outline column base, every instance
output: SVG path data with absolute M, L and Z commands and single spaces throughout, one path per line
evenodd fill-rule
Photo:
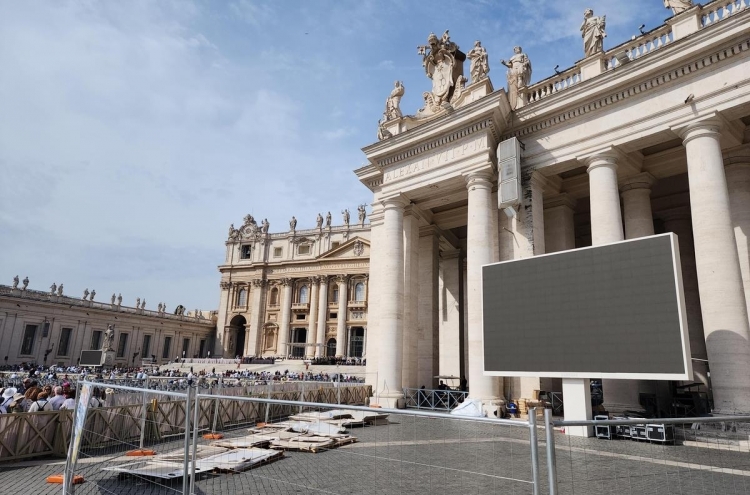
M 372 397 L 370 401 L 370 405 L 377 405 L 383 408 L 398 409 L 405 409 L 405 399 L 403 393 L 383 393 L 385 394 L 380 394 L 378 398 Z

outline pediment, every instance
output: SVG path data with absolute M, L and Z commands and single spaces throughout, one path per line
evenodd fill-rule
M 336 248 L 330 250 L 318 257 L 321 260 L 325 259 L 360 258 L 368 259 L 370 255 L 370 242 L 366 239 L 358 237 L 354 237 Z

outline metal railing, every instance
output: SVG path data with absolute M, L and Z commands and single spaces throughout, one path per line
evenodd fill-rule
M 452 390 L 405 388 L 403 390 L 405 401 L 405 407 L 409 409 L 423 409 L 435 411 L 449 411 L 456 407 L 459 403 L 462 403 L 469 393 L 467 392 Z

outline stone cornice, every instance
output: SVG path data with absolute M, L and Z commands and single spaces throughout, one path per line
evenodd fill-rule
M 734 42 L 722 48 L 713 50 L 710 54 L 685 62 L 674 68 L 640 80 L 627 86 L 598 97 L 587 98 L 585 102 L 552 114 L 537 121 L 520 127 L 503 136 L 502 140 L 512 137 L 521 137 L 565 123 L 645 92 L 653 90 L 663 85 L 670 84 L 677 79 L 693 75 L 707 68 L 714 69 L 715 64 L 750 50 L 750 38 L 746 38 L 739 42 Z M 528 113 L 530 118 L 543 112 L 545 106 L 550 106 L 562 99 L 572 100 L 577 96 L 592 89 L 591 81 L 595 81 L 601 85 L 605 82 L 605 78 L 615 79 L 623 74 L 615 70 L 607 72 L 596 78 L 586 81 L 537 104 L 523 108 L 517 112 L 522 117 L 524 113 Z M 668 48 L 685 49 L 682 44 L 676 43 L 657 52 L 653 56 L 667 57 L 674 53 Z M 655 65 L 659 65 L 658 58 L 650 58 L 643 61 Z M 635 69 L 638 65 L 637 61 L 625 67 Z M 746 11 L 737 15 L 747 15 Z

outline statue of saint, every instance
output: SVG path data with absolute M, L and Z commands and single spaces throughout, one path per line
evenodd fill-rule
M 350 218 L 350 214 L 348 209 L 346 209 L 342 211 L 344 225 L 347 226 L 349 225 Z
M 480 41 L 477 40 L 473 48 L 467 53 L 467 57 L 471 62 L 470 70 L 471 80 L 472 83 L 479 81 L 487 77 L 490 70 L 488 60 L 488 55 L 486 49 L 482 46 Z
M 326 227 L 331 227 L 331 220 L 332 218 L 331 213 L 329 210 L 326 216 Z
M 136 309 L 140 307 L 140 303 L 141 303 L 140 297 L 138 297 L 136 303 L 135 307 Z
M 118 295 L 117 300 L 117 304 L 118 306 L 121 305 L 122 301 L 122 297 L 121 293 L 119 294 Z
M 400 109 L 400 101 L 405 92 L 405 89 L 402 81 L 395 81 L 394 87 L 386 101 L 385 110 L 383 116 L 383 120 L 386 121 L 397 119 L 402 117 L 402 113 Z
M 502 60 L 499 62 L 509 68 L 507 73 L 508 87 L 508 95 L 511 106 L 514 109 L 518 108 L 518 100 L 520 92 L 519 90 L 529 85 L 532 72 L 531 62 L 527 55 L 523 51 L 520 46 L 514 47 L 514 55 L 508 61 Z
M 141 305 L 141 309 L 145 309 L 146 305 L 146 301 L 144 297 L 144 300 L 143 300 Z
M 59 296 L 63 296 L 63 285 L 62 283 L 58 286 L 57 291 L 57 295 Z
M 29 282 L 29 280 L 27 276 L 26 276 L 22 282 L 23 286 L 22 285 L 22 290 L 26 290 L 28 286 Z
M 603 51 L 603 40 L 606 36 L 605 28 L 606 24 L 606 16 L 594 17 L 592 9 L 586 9 L 584 13 L 584 20 L 580 28 L 581 33 L 584 41 L 584 56 L 588 57 Z
M 114 292 L 111 297 L 111 304 L 114 305 L 115 303 L 116 298 L 116 294 Z
M 294 215 L 292 217 L 289 223 L 290 229 L 290 231 L 295 231 L 296 229 L 297 221 Z
M 358 219 L 360 226 L 363 226 L 366 218 L 367 213 L 366 212 L 366 205 L 363 204 L 358 206 Z
M 89 294 L 89 290 L 86 288 L 84 291 L 82 299 L 85 300 L 88 298 Z
M 319 213 L 317 214 L 316 223 L 316 227 L 319 229 L 321 229 L 323 224 L 323 218 L 321 214 Z
M 264 219 L 261 224 L 261 231 L 263 234 L 267 234 L 269 231 L 270 225 L 266 217 Z
M 90 301 L 93 301 L 96 294 L 96 292 L 93 288 L 90 295 Z
M 54 283 L 50 286 L 50 293 L 51 295 L 55 295 L 56 291 L 57 291 L 57 287 L 56 283 L 52 282 Z
M 107 351 L 114 351 L 113 345 L 114 337 L 114 330 L 112 325 L 108 325 L 107 330 L 104 332 L 104 336 L 101 350 L 106 352 Z
M 229 228 L 228 239 L 233 240 L 237 238 L 239 231 L 234 228 L 234 224 L 232 223 Z
M 665 8 L 671 8 L 674 15 L 679 14 L 687 10 L 693 6 L 692 0 L 664 0 L 664 4 Z
M 18 285 L 20 280 L 18 275 L 15 275 L 13 279 L 13 283 L 12 287 L 13 289 L 17 289 Z

